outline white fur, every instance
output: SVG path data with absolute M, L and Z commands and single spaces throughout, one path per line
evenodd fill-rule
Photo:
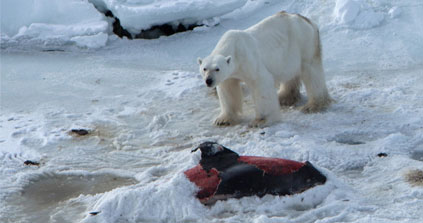
M 280 105 L 294 105 L 300 97 L 299 89 L 301 80 L 304 83 L 308 97 L 308 102 L 301 110 L 305 112 L 314 112 L 319 111 L 327 107 L 331 100 L 328 94 L 322 65 L 319 32 L 317 26 L 301 15 L 280 12 L 263 20 L 257 24 L 245 30 L 230 30 L 224 34 L 210 55 L 203 59 L 198 59 L 201 74 L 209 87 L 217 87 L 221 109 L 221 113 L 214 122 L 218 125 L 228 125 L 237 123 L 242 112 L 242 93 L 240 82 L 244 82 L 252 91 L 252 96 L 254 101 L 256 117 L 251 126 L 260 126 L 279 120 L 280 111 Z M 279 88 L 278 95 L 275 87 Z

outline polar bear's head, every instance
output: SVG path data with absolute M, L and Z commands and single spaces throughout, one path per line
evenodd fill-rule
M 234 66 L 231 60 L 231 55 L 226 57 L 222 55 L 211 55 L 203 59 L 198 58 L 198 62 L 200 71 L 207 86 L 208 87 L 214 87 L 221 83 L 230 77 L 234 71 Z

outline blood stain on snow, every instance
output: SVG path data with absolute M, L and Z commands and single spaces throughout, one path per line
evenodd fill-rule
M 418 186 L 423 187 L 423 170 L 415 169 L 416 170 L 412 170 L 406 173 L 405 176 L 406 181 L 412 185 L 413 186 Z

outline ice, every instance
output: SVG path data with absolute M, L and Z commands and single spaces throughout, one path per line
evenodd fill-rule
M 98 33 L 98 34 L 87 36 L 76 36 L 71 38 L 71 41 L 73 41 L 77 44 L 76 45 L 82 48 L 89 48 L 94 49 L 102 47 L 106 45 L 108 38 L 108 34 L 104 33 Z
M 41 47 L 58 47 L 75 43 L 79 46 L 86 47 L 100 47 L 105 45 L 104 37 L 108 32 L 108 24 L 103 15 L 96 10 L 93 5 L 86 1 L 70 0 L 39 0 L 35 1 L 19 0 L 4 0 L 1 5 L 1 18 L 2 48 L 9 47 L 28 47 L 35 44 Z M 90 39 L 89 44 L 87 44 L 87 39 Z
M 227 14 L 243 6 L 248 0 L 213 1 L 205 0 L 179 0 L 175 1 L 161 0 L 124 1 L 118 0 L 44 0 L 36 1 L 16 0 L 4 0 L 1 6 L 1 34 L 2 48 L 38 48 L 50 50 L 64 49 L 71 44 L 83 48 L 95 49 L 105 46 L 108 40 L 107 35 L 111 32 L 114 19 L 106 18 L 104 14 L 109 11 L 113 13 L 114 17 L 120 20 L 120 25 L 134 36 L 142 31 L 157 25 L 168 24 L 175 27 L 182 25 L 188 27 L 194 25 L 214 26 L 220 22 L 219 17 Z
M 423 29 L 423 4 L 412 0 L 320 1 L 271 1 L 267 0 L 247 1 L 235 10 L 210 21 L 212 25 L 153 40 L 127 40 L 107 35 L 107 23 L 101 14 L 86 1 L 5 1 L 1 1 L 2 31 L 0 101 L 0 222 L 99 222 L 311 222 L 422 222 L 423 190 L 415 174 L 422 170 L 423 138 Z M 219 103 L 214 91 L 207 88 L 199 74 L 196 58 L 208 55 L 224 32 L 230 29 L 244 29 L 281 10 L 305 15 L 318 23 L 321 35 L 325 72 L 330 94 L 337 101 L 324 112 L 315 114 L 302 114 L 297 107 L 281 108 L 281 122 L 262 129 L 248 128 L 248 123 L 254 118 L 251 98 L 246 96 L 245 113 L 240 125 L 221 128 L 212 125 L 212 121 L 219 113 Z M 215 140 L 240 154 L 282 158 L 310 162 L 329 177 L 327 183 L 293 196 L 246 197 L 217 202 L 214 206 L 203 206 L 195 196 L 196 187 L 183 176 L 183 171 L 198 164 L 200 153 L 191 153 L 191 149 L 207 140 Z M 56 43 L 54 50 L 41 51 L 33 44 Z M 126 8 L 158 1 L 123 1 Z M 82 17 L 68 19 L 69 13 L 59 14 L 60 5 L 67 5 L 66 10 Z M 84 136 L 71 135 L 71 129 L 87 129 L 90 133 Z M 40 11 L 20 14 L 18 8 L 26 9 L 37 6 Z M 28 159 L 41 165 L 24 165 Z M 213 8 L 210 13 L 221 14 L 222 10 Z M 45 2 L 55 11 L 44 8 Z M 14 25 L 12 14 L 18 15 Z M 47 18 L 58 18 L 47 22 Z
M 99 7 L 100 10 L 110 10 L 115 17 L 119 18 L 122 27 L 126 29 L 134 35 L 140 33 L 140 31 L 148 29 L 155 25 L 169 24 L 176 25 L 181 24 L 185 25 L 200 24 L 208 24 L 207 18 L 208 19 L 224 15 L 234 10 L 243 6 L 247 0 L 220 0 L 216 1 L 204 0 L 175 0 L 173 1 L 163 0 L 89 0 Z

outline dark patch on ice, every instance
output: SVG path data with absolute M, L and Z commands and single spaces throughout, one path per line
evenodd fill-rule
M 102 212 L 100 211 L 96 211 L 94 212 L 90 212 L 89 214 L 94 216 Z
M 45 49 L 41 51 L 45 52 L 65 52 L 65 50 L 61 49 Z
M 412 159 L 420 161 L 423 161 L 423 150 L 418 150 L 413 152 L 412 152 L 410 156 Z
M 84 136 L 89 134 L 90 132 L 89 130 L 83 129 L 73 129 L 69 132 L 72 134 L 79 136 Z
M 360 141 L 352 139 L 342 138 L 334 140 L 338 143 L 350 145 L 358 145 L 365 144 L 365 142 Z
M 29 160 L 24 161 L 24 164 L 27 165 L 33 165 L 38 166 L 41 164 L 38 162 L 33 161 Z
M 405 174 L 405 178 L 407 182 L 411 184 L 413 186 L 418 186 L 423 187 L 423 170 L 415 169 L 417 170 L 412 170 Z
M 168 36 L 172 35 L 176 33 L 183 32 L 191 30 L 195 29 L 194 28 L 200 26 L 197 24 L 191 24 L 187 25 L 181 24 L 176 25 L 170 24 L 163 24 L 161 25 L 157 25 L 153 26 L 149 29 L 145 30 L 141 30 L 140 33 L 135 35 L 135 38 L 146 39 L 154 39 L 158 38 L 162 36 Z
M 176 33 L 192 30 L 196 27 L 201 26 L 196 23 L 194 24 L 185 24 L 169 23 L 158 25 L 152 26 L 150 29 L 140 30 L 138 34 L 132 34 L 127 30 L 121 26 L 119 18 L 114 15 L 110 10 L 106 10 L 108 11 L 102 12 L 106 16 L 114 19 L 113 25 L 113 33 L 121 38 L 126 37 L 129 39 L 154 39 L 158 38 L 162 36 L 168 36 L 172 35 Z
M 383 157 L 387 157 L 389 155 L 387 153 L 381 152 L 382 153 L 378 153 L 377 156 L 383 158 Z
M 330 141 L 334 141 L 341 144 L 352 145 L 360 145 L 365 144 L 369 141 L 371 141 L 375 140 L 375 138 L 372 134 L 362 133 L 343 133 L 339 134 L 328 140 Z
M 120 37 L 120 38 L 127 37 L 128 39 L 132 39 L 132 35 L 125 29 L 121 26 L 120 21 L 117 17 L 116 18 L 110 10 L 108 11 L 104 12 L 105 16 L 109 17 L 114 18 L 114 21 L 112 25 L 113 27 L 113 33 Z

